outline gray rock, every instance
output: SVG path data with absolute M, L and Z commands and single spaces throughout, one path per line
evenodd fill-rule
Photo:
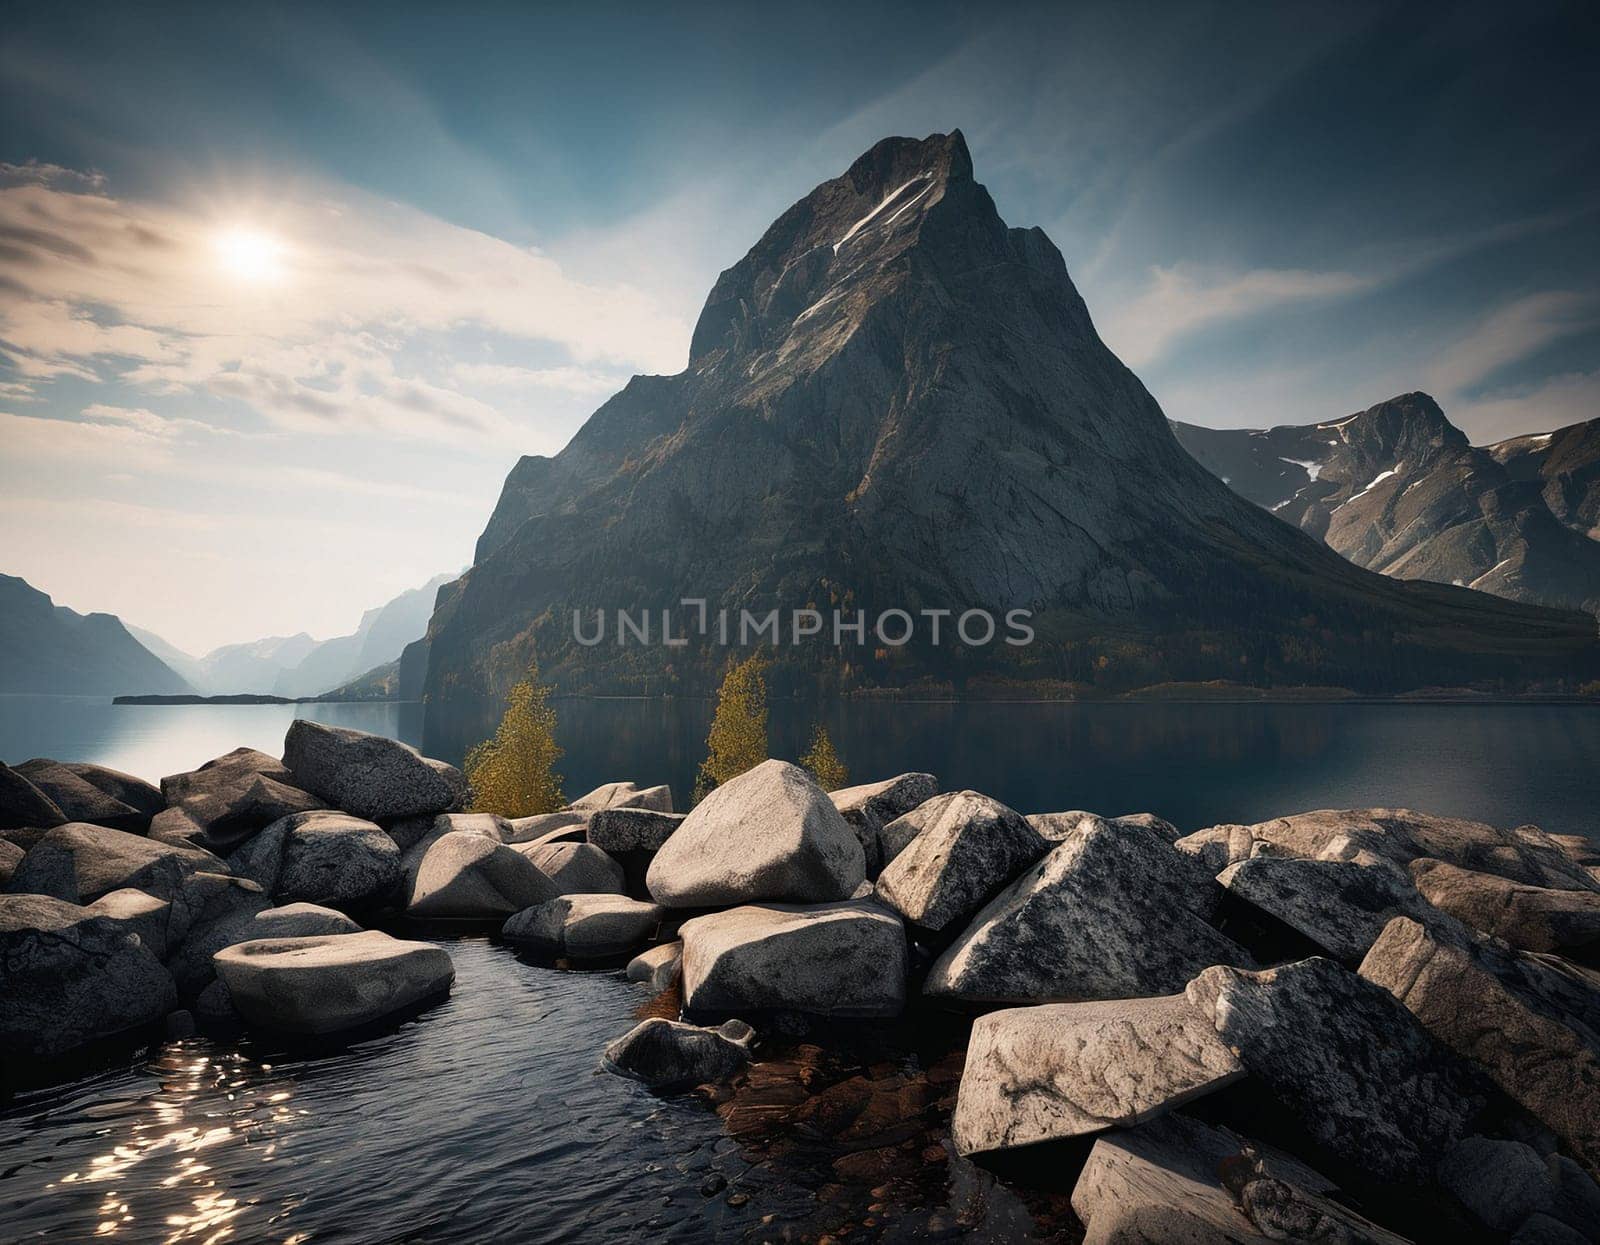
M 205 918 L 197 922 L 177 950 L 168 957 L 168 964 L 184 996 L 199 995 L 214 977 L 213 955 L 227 946 L 264 938 L 312 936 L 360 931 L 361 927 L 344 913 L 314 904 L 299 902 L 273 907 L 269 898 L 244 879 L 216 879 L 227 887 L 218 891 Z
M 987 900 L 1041 858 L 1051 845 L 1025 819 L 1000 803 L 970 790 L 941 801 L 936 818 L 885 866 L 876 883 L 876 895 L 913 925 L 936 932 L 967 921 Z
M 660 849 L 685 819 L 686 815 L 660 812 L 648 809 L 619 808 L 599 810 L 593 813 L 587 827 L 587 841 L 608 852 L 640 851 L 653 852 Z
M 392 895 L 401 879 L 401 852 L 392 838 L 373 823 L 339 812 L 321 811 L 293 814 L 263 829 L 230 857 L 229 864 L 238 875 L 255 881 L 273 896 L 289 903 L 304 901 L 334 907 L 358 907 L 372 904 Z
M 513 845 L 558 842 L 585 842 L 588 827 L 594 815 L 593 811 L 575 811 L 568 810 L 508 820 L 504 842 Z
M 1093 813 L 1081 810 L 1071 810 L 1062 812 L 1031 814 L 1026 819 L 1041 836 L 1051 842 L 1059 843 L 1070 837 L 1081 827 L 1088 829 L 1110 824 L 1110 820 Z
M 845 901 L 814 906 L 775 904 L 750 905 L 691 919 L 679 930 L 684 946 L 682 968 L 685 1009 L 703 1012 L 787 1010 L 828 1017 L 888 1017 L 903 1011 L 907 960 L 904 929 L 897 915 L 870 901 Z
M 13 873 L 8 888 L 11 892 L 45 894 L 74 904 L 87 904 L 115 890 L 134 888 L 178 903 L 190 876 L 197 872 L 226 872 L 227 866 L 209 852 L 155 842 L 145 837 L 87 823 L 70 823 L 50 829 L 28 852 Z
M 0 839 L 0 888 L 6 887 L 15 871 L 17 865 L 21 862 L 25 855 L 24 848 L 8 840 Z
M 652 898 L 668 907 L 703 907 L 767 900 L 822 902 L 848 897 L 865 878 L 865 859 L 858 840 L 826 795 L 804 770 L 782 761 L 768 760 L 710 792 L 657 853 L 648 870 L 647 883 Z
M 662 907 L 613 894 L 567 894 L 524 909 L 507 920 L 501 930 L 502 939 L 549 955 L 580 959 L 603 959 L 625 954 L 651 938 L 666 913 Z
M 626 975 L 629 980 L 643 982 L 655 993 L 659 993 L 674 984 L 680 977 L 683 943 L 679 940 L 652 947 L 636 956 L 627 964 Z
M 212 1025 L 232 1025 L 242 1023 L 243 1019 L 234 1007 L 226 985 L 220 978 L 215 978 L 200 993 L 196 999 L 193 1013 L 201 1023 Z
M 466 780 L 457 768 L 425 756 L 405 744 L 380 736 L 298 719 L 291 724 L 285 739 L 284 762 L 301 785 L 347 813 L 372 820 L 461 810 L 469 793 Z
M 231 853 L 258 831 L 287 815 L 326 807 L 326 802 L 297 785 L 293 776 L 280 760 L 252 749 L 241 748 L 206 763 L 196 770 L 162 778 L 161 790 L 168 807 L 152 818 L 149 834 L 158 841 L 200 848 L 222 854 Z
M 926 829 L 937 822 L 946 808 L 960 793 L 935 794 L 900 816 L 884 823 L 879 830 L 877 837 L 878 850 L 881 856 L 880 869 L 886 867 Z
M 90 763 L 69 761 L 60 763 L 76 775 L 122 803 L 139 811 L 147 821 L 166 808 L 166 801 L 159 788 L 135 776 L 103 766 Z
M 1115 827 L 1098 819 L 1080 823 L 1068 838 L 991 901 L 932 966 L 925 981 L 924 992 L 967 1002 L 1030 1003 L 1140 997 L 1177 992 L 1198 972 L 1215 964 L 1252 965 L 1250 954 L 1205 922 L 1221 892 L 1196 859 L 1179 853 L 1155 832 L 1137 827 Z
M 16 767 L 16 772 L 24 776 L 59 808 L 67 821 L 98 824 L 136 834 L 143 834 L 148 828 L 152 816 L 114 796 L 59 762 L 37 757 Z
M 455 977 L 448 952 L 429 943 L 397 940 L 376 930 L 358 933 L 256 940 L 228 947 L 215 955 L 217 972 L 239 1014 L 251 1025 L 297 1033 L 326 1034 L 374 1023 L 448 991 Z
M 500 919 L 559 896 L 554 883 L 520 852 L 474 832 L 451 832 L 433 842 L 422 856 L 407 895 L 406 910 L 408 916 L 429 918 Z
M 590 843 L 550 843 L 538 845 L 530 844 L 517 849 L 548 876 L 561 895 L 584 894 L 623 894 L 626 888 L 624 872 L 621 866 L 600 848 Z
M 511 823 L 500 817 L 488 814 L 451 813 L 406 819 L 390 830 L 393 839 L 397 828 L 401 831 L 396 841 L 402 849 L 401 865 L 404 888 L 409 892 L 424 857 L 433 844 L 446 835 L 454 833 L 472 834 L 494 843 L 506 842 Z
M 602 785 L 568 805 L 568 810 L 587 811 L 616 808 L 635 808 L 670 813 L 674 810 L 671 788 L 665 785 L 642 788 L 632 781 L 621 781 Z
M 1428 928 L 1402 917 L 1390 922 L 1361 965 L 1361 975 L 1398 999 L 1437 1040 L 1480 1067 L 1499 1088 L 1557 1134 L 1591 1176 L 1600 1175 L 1600 980 L 1554 957 L 1515 951 L 1461 926 Z
M 1353 860 L 1321 860 L 1259 855 L 1230 866 L 1218 875 L 1217 881 L 1232 894 L 1291 927 L 1335 959 L 1357 965 L 1393 915 L 1407 915 L 1426 922 L 1439 915 L 1418 892 L 1407 873 L 1387 859 L 1364 852 Z
M 1107 1134 L 1096 1142 L 1072 1192 L 1072 1208 L 1086 1226 L 1085 1245 L 1264 1245 L 1285 1240 L 1331 1242 L 1353 1245 L 1404 1245 L 1403 1239 L 1369 1222 L 1330 1197 L 1335 1187 L 1318 1173 L 1292 1159 L 1231 1133 L 1173 1114 L 1129 1130 Z
M 173 906 L 170 900 L 163 899 L 134 888 L 124 888 L 106 894 L 87 906 L 87 911 L 119 922 L 127 931 L 137 935 L 142 943 L 160 960 L 168 955 L 169 943 L 176 935 L 173 930 Z
M 955 1147 L 961 1155 L 1000 1150 L 1138 1124 L 1243 1077 L 1243 1067 L 1218 1037 L 1208 1017 L 1189 1004 L 1182 994 L 1158 998 L 1037 1006 L 996 1011 L 980 1017 L 973 1026 L 952 1124 Z
M 66 823 L 68 819 L 60 808 L 23 775 L 0 762 L 0 829 L 50 827 Z
M 1484 1226 L 1500 1232 L 1511 1233 L 1532 1214 L 1549 1210 L 1556 1200 L 1555 1178 L 1545 1157 L 1523 1142 L 1475 1136 L 1464 1139 L 1442 1159 L 1436 1170 L 1437 1182 L 1460 1201 Z
M 1202 857 L 1213 874 L 1261 852 L 1305 858 L 1333 860 L 1352 859 L 1365 850 L 1403 867 L 1416 858 L 1427 857 L 1521 882 L 1560 889 L 1596 890 L 1596 883 L 1553 839 L 1532 825 L 1503 830 L 1480 823 L 1434 816 L 1405 809 L 1367 809 L 1359 810 L 1318 810 L 1247 826 L 1221 825 L 1178 839 L 1179 849 Z
M 880 837 L 882 828 L 938 794 L 939 784 L 935 775 L 924 773 L 906 773 L 887 780 L 840 789 L 829 793 L 829 797 L 844 819 L 856 833 L 863 847 L 868 877 L 876 877 L 886 861 Z
M 17 1060 L 53 1058 L 84 1044 L 160 1021 L 177 1001 L 175 984 L 154 953 L 119 920 L 49 896 L 21 894 L 0 896 L 0 964 L 4 970 L 4 989 L 0 991 L 0 1066 Z
M 742 1069 L 749 1062 L 748 1027 L 734 1020 L 719 1028 L 702 1027 L 663 1018 L 648 1018 L 605 1048 L 603 1063 L 607 1070 L 640 1081 L 655 1089 L 667 1089 L 725 1080 Z M 739 1035 L 740 1041 L 729 1035 L 730 1031 Z
M 1419 891 L 1433 906 L 1474 927 L 1522 949 L 1532 951 L 1589 954 L 1600 942 L 1600 892 L 1560 890 L 1530 885 L 1424 858 L 1411 862 L 1411 875 Z
M 1207 1013 L 1223 1041 L 1234 1050 L 1247 1070 L 1297 1118 L 1301 1126 L 1332 1153 L 1380 1181 L 1416 1184 L 1430 1176 L 1435 1163 L 1463 1136 L 1483 1105 L 1465 1068 L 1384 991 L 1332 961 L 1317 957 L 1259 972 L 1216 966 L 1202 973 L 1186 988 L 1189 1001 Z

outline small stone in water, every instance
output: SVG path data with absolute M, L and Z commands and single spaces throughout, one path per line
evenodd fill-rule
M 746 1205 L 749 1201 L 749 1197 L 742 1193 L 736 1192 L 727 1196 L 726 1203 L 729 1207 L 738 1208 Z
M 720 1173 L 711 1173 L 701 1185 L 701 1194 L 707 1197 L 714 1196 L 726 1187 L 727 1181 Z

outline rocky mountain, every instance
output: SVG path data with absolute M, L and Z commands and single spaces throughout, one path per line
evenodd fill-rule
M 1551 432 L 1514 438 L 1492 445 L 1487 449 L 1515 481 L 1538 481 L 1546 504 L 1561 522 L 1592 539 L 1600 540 L 1600 417 Z
M 1239 497 L 1181 448 L 1154 398 L 1102 342 L 1057 250 L 1041 230 L 1007 228 L 974 171 L 961 134 L 886 139 L 786 211 L 744 258 L 718 278 L 694 330 L 687 369 L 673 376 L 636 376 L 552 458 L 524 457 L 511 472 L 468 573 L 442 591 L 429 630 L 426 688 L 433 704 L 502 693 L 536 649 L 544 671 L 567 689 L 704 687 L 720 672 L 727 650 L 699 639 L 687 647 L 575 642 L 571 611 L 678 608 L 681 598 L 706 599 L 709 610 L 833 608 L 874 619 L 883 610 L 1034 610 L 1035 643 L 1022 646 L 933 643 L 926 625 L 906 647 L 821 643 L 776 649 L 773 679 L 841 687 L 980 675 L 1069 679 L 1113 688 L 1192 679 L 1339 684 L 1371 690 L 1485 679 L 1577 678 L 1597 661 L 1593 619 L 1526 607 L 1453 587 L 1398 582 L 1360 569 Z
M 1429 395 L 1412 392 L 1329 423 L 1253 430 L 1217 430 L 1173 423 L 1177 438 L 1192 455 L 1239 494 L 1321 540 L 1355 564 L 1401 579 L 1449 583 L 1483 590 L 1508 599 L 1566 608 L 1600 610 L 1600 543 L 1582 534 L 1587 490 L 1600 496 L 1600 437 L 1588 436 L 1589 459 L 1583 463 L 1584 436 L 1570 437 L 1547 480 L 1541 467 L 1555 438 L 1521 438 L 1489 448 L 1472 446 Z M 1565 520 L 1552 511 L 1551 494 L 1563 500 Z
M 0 692 L 99 695 L 142 694 L 184 694 L 193 690 L 180 676 L 139 643 L 117 617 L 103 613 L 81 614 L 53 603 L 52 599 L 20 578 L 0 574 Z

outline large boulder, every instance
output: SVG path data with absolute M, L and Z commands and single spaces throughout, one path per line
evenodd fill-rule
M 1259 972 L 1218 966 L 1201 973 L 1186 989 L 1188 1000 L 1207 1014 L 1217 1032 L 1253 1077 L 1263 1084 L 1317 1142 L 1378 1182 L 1425 1184 L 1437 1160 L 1465 1135 L 1484 1104 L 1469 1072 L 1390 995 L 1331 960 L 1315 957 Z
M 1099 819 L 1079 824 L 1063 842 L 992 900 L 929 969 L 924 992 L 968 1003 L 1029 1003 L 1141 997 L 1179 992 L 1197 972 L 1216 964 L 1252 965 L 1250 954 L 1206 922 L 1220 892 L 1198 861 L 1177 851 L 1158 834 L 1145 828 L 1113 826 Z
M 248 880 L 212 878 L 218 884 L 206 912 L 167 957 L 167 965 L 185 998 L 200 994 L 214 978 L 216 952 L 239 943 L 266 938 L 297 937 L 356 932 L 362 928 L 346 914 L 311 903 L 297 902 L 274 907 L 270 898 Z
M 1428 857 L 1521 882 L 1560 889 L 1596 890 L 1597 882 L 1550 837 L 1533 825 L 1504 830 L 1484 824 L 1401 809 L 1316 810 L 1251 825 L 1221 825 L 1178 839 L 1178 848 L 1202 857 L 1213 874 L 1254 855 L 1266 853 L 1329 860 L 1352 859 L 1365 850 L 1403 867 L 1416 858 Z
M 692 919 L 681 926 L 684 1007 L 689 1010 L 712 1013 L 783 1010 L 828 1017 L 885 1017 L 898 1015 L 904 1007 L 907 956 L 904 929 L 897 915 L 870 901 L 858 900 L 811 906 L 780 904 L 749 905 Z
M 282 761 L 253 749 L 241 748 L 209 761 L 199 769 L 162 778 L 161 791 L 168 807 L 154 816 L 148 833 L 163 842 L 197 847 L 221 854 L 230 853 L 264 827 L 294 813 L 326 808 L 326 802 L 300 787 Z
M 602 1065 L 608 1070 L 663 1090 L 725 1080 L 744 1068 L 750 1058 L 748 1046 L 753 1034 L 749 1027 L 736 1019 L 714 1029 L 658 1017 L 647 1019 L 605 1048 Z
M 625 954 L 651 939 L 665 914 L 664 908 L 614 894 L 566 894 L 516 913 L 505 922 L 500 935 L 504 940 L 547 955 L 578 959 L 605 959 Z
M 672 794 L 669 786 L 663 785 L 641 788 L 631 780 L 604 784 L 568 805 L 568 810 L 587 811 L 620 808 L 637 808 L 669 813 L 674 811 Z
M 1418 890 L 1435 908 L 1523 950 L 1560 953 L 1577 958 L 1593 959 L 1600 948 L 1600 892 L 1554 889 L 1531 885 L 1425 858 L 1413 861 L 1409 870 Z
M 549 877 L 561 895 L 588 894 L 623 894 L 626 889 L 624 872 L 621 866 L 602 849 L 590 843 L 550 843 L 539 845 L 529 845 L 517 849 Z
M 1281 1241 L 1338 1242 L 1342 1245 L 1405 1245 L 1404 1239 L 1368 1221 L 1334 1198 L 1335 1185 L 1302 1163 L 1225 1131 L 1174 1114 L 1130 1130 L 1106 1134 L 1093 1147 L 1072 1194 L 1072 1208 L 1086 1227 L 1085 1245 L 1161 1245 L 1263 1245 Z
M 1018 814 L 997 801 L 973 791 L 963 791 L 942 802 L 937 818 L 884 868 L 876 883 L 877 898 L 899 912 L 911 925 L 936 932 L 967 921 L 986 901 L 1044 855 L 1051 845 Z
M 636 808 L 614 808 L 595 811 L 591 816 L 587 828 L 587 842 L 611 853 L 635 851 L 657 852 L 685 820 L 686 815 Z
M 455 976 L 448 952 L 429 943 L 398 940 L 377 931 L 318 936 L 262 939 L 233 945 L 215 954 L 217 973 L 226 986 L 234 1007 L 248 1024 L 302 1034 L 327 1034 L 371 1024 L 448 992 Z
M 1591 1175 L 1600 1175 L 1600 979 L 1553 957 L 1515 951 L 1462 927 L 1427 927 L 1402 917 L 1390 922 L 1361 965 L 1361 976 L 1395 997 L 1437 1041 L 1475 1063 L 1509 1096 L 1556 1133 Z
M 125 888 L 110 892 L 85 907 L 88 912 L 117 921 L 123 929 L 138 936 L 141 942 L 159 959 L 164 959 L 177 938 L 184 933 L 174 923 L 172 902 L 133 888 Z
M 657 853 L 647 873 L 648 890 L 656 901 L 670 907 L 705 907 L 765 900 L 824 902 L 848 898 L 865 879 L 865 858 L 858 839 L 821 788 L 802 769 L 779 760 L 768 760 L 710 792 Z
M 401 879 L 401 852 L 392 838 L 373 823 L 339 812 L 321 811 L 293 814 L 263 829 L 229 859 L 234 873 L 258 882 L 268 894 L 286 902 L 305 902 L 339 908 L 368 906 L 391 896 Z
M 1218 1037 L 1210 1021 L 1180 994 L 1158 998 L 1036 1006 L 997 1011 L 980 1017 L 973 1025 L 952 1125 L 956 1149 L 963 1154 L 1001 1150 L 1137 1124 L 1231 1083 L 1245 1074 L 1236 1057 Z
M 889 864 L 929 827 L 939 820 L 947 806 L 963 793 L 947 793 L 933 795 L 898 817 L 884 823 L 879 828 L 876 839 L 879 856 L 879 871 Z
M 1289 926 L 1329 955 L 1351 965 L 1357 965 L 1393 915 L 1408 915 L 1425 922 L 1439 915 L 1419 893 L 1405 870 L 1382 857 L 1364 853 L 1352 860 L 1325 860 L 1259 855 L 1229 866 L 1216 879 L 1230 894 Z
M 301 785 L 349 814 L 371 820 L 396 818 L 461 810 L 469 793 L 466 779 L 456 767 L 423 756 L 414 748 L 383 736 L 296 719 L 286 734 L 283 761 Z
M 409 859 L 420 844 L 422 850 L 445 834 L 455 832 L 470 832 L 501 842 L 513 842 L 511 835 L 513 822 L 497 815 L 486 813 L 442 813 L 403 818 L 389 824 L 385 830 Z M 415 859 L 420 859 L 421 850 L 415 852 Z
M 0 889 L 6 888 L 16 868 L 20 864 L 26 853 L 22 846 L 0 838 Z
M 53 1058 L 84 1044 L 157 1022 L 176 1004 L 175 984 L 155 954 L 120 920 L 56 898 L 33 894 L 0 896 L 0 964 L 4 970 L 4 989 L 0 991 L 0 1071 L 19 1060 Z
M 938 794 L 939 784 L 935 775 L 915 772 L 903 774 L 887 780 L 840 789 L 829 793 L 829 797 L 845 820 L 856 833 L 865 853 L 868 876 L 876 878 L 886 861 L 880 837 L 882 828 Z
M 406 915 L 419 918 L 498 920 L 559 896 L 554 883 L 520 852 L 476 832 L 451 832 L 432 842 L 420 859 L 406 896 Z
M 1436 1174 L 1439 1184 L 1461 1202 L 1485 1228 L 1501 1233 L 1513 1233 L 1535 1216 L 1546 1216 L 1578 1232 L 1586 1241 L 1600 1241 L 1600 1189 L 1579 1166 L 1561 1154 L 1544 1155 L 1522 1141 L 1475 1136 L 1464 1139 L 1439 1163 Z
M 23 775 L 0 762 L 0 829 L 27 828 L 47 828 L 63 824 L 69 820 L 60 808 Z
M 135 888 L 178 903 L 190 877 L 197 872 L 227 872 L 227 866 L 209 852 L 155 842 L 148 838 L 96 825 L 72 822 L 49 830 L 28 852 L 14 872 L 7 888 L 12 892 L 43 894 L 75 904 L 87 904 L 116 889 Z
M 132 796 L 134 783 L 144 788 L 142 795 L 143 808 L 127 802 L 60 762 L 43 758 L 35 758 L 16 767 L 16 771 L 24 776 L 59 808 L 68 821 L 98 824 L 140 835 L 147 830 L 152 816 L 164 806 L 158 791 L 127 775 L 117 775 L 126 794 Z M 108 785 L 116 771 L 103 770 Z M 155 809 L 147 812 L 152 794 L 155 802 Z

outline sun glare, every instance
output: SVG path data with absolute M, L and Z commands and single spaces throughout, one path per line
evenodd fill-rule
M 248 228 L 232 228 L 219 233 L 215 240 L 216 250 L 224 269 L 234 276 L 249 282 L 264 283 L 278 279 L 282 274 L 283 247 L 278 240 L 267 234 Z

